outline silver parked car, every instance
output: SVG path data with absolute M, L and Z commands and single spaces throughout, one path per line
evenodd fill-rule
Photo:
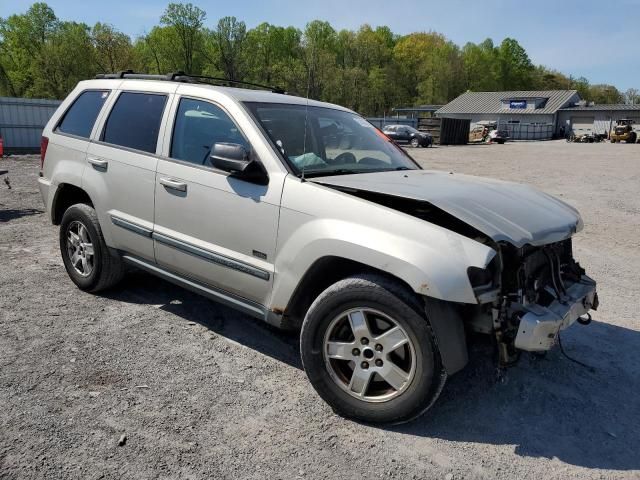
M 308 378 L 321 397 L 342 415 L 372 422 L 406 422 L 432 406 L 448 378 L 467 364 L 467 333 L 480 332 L 495 337 L 502 364 L 513 362 L 521 351 L 545 352 L 555 344 L 560 330 L 577 321 L 588 323 L 590 310 L 597 308 L 596 284 L 572 257 L 572 236 L 583 227 L 578 211 L 562 201 L 524 185 L 419 168 L 409 155 L 356 113 L 342 107 L 268 91 L 210 85 L 183 74 L 156 76 L 121 73 L 79 83 L 44 128 L 40 189 L 52 222 L 60 227 L 60 249 L 68 275 L 80 289 L 96 293 L 118 283 L 127 263 L 282 328 L 301 328 L 301 356 Z

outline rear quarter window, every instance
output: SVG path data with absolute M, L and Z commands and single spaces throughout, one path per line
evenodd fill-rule
M 158 135 L 167 96 L 162 94 L 123 92 L 119 96 L 109 115 L 102 134 L 101 140 L 108 143 L 155 154 Z
M 82 92 L 75 100 L 63 116 L 55 130 L 57 132 L 89 138 L 97 117 L 105 102 L 109 94 L 109 90 L 92 90 Z

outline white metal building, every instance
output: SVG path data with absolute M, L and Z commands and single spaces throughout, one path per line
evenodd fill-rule
M 471 127 L 480 122 L 487 121 L 494 121 L 500 123 L 501 127 L 508 130 L 512 139 L 547 139 L 559 134 L 558 117 L 559 110 L 577 105 L 580 100 L 579 94 L 574 90 L 552 90 L 550 91 L 516 91 L 494 92 L 466 92 L 436 111 L 436 116 L 450 118 L 462 118 L 471 120 Z
M 616 121 L 622 119 L 631 119 L 635 121 L 633 128 L 640 135 L 640 104 L 635 105 L 617 104 L 608 104 L 606 105 L 582 105 L 561 109 L 558 113 L 558 128 L 564 125 L 567 132 L 572 130 L 577 133 L 585 133 L 589 132 L 598 133 L 606 133 L 611 131 L 612 127 L 616 125 Z

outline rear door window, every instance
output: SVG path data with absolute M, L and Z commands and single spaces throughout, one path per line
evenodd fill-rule
M 125 92 L 121 93 L 111 111 L 103 130 L 101 140 L 108 143 L 151 153 L 155 153 L 160 126 L 167 96 L 160 94 Z
M 97 117 L 109 94 L 109 90 L 89 90 L 81 93 L 66 112 L 56 128 L 57 132 L 89 138 Z

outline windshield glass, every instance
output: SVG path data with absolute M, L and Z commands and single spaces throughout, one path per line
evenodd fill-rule
M 318 176 L 409 169 L 420 169 L 408 155 L 362 117 L 349 112 L 328 108 L 300 105 L 249 102 L 245 104 L 267 133 L 271 140 L 297 174 L 308 176 Z

